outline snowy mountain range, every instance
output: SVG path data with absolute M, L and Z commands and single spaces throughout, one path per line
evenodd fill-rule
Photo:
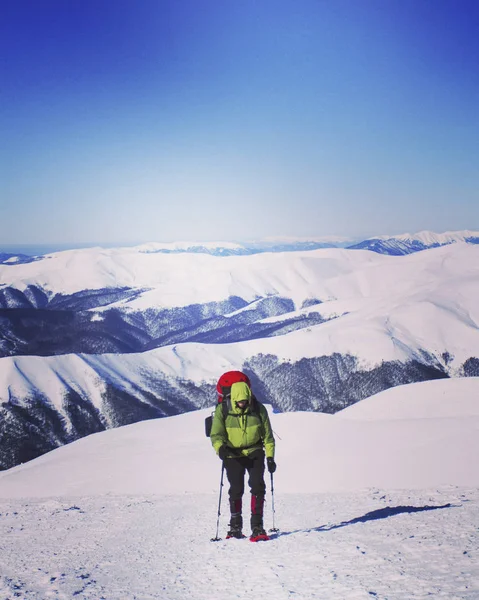
M 479 516 L 479 435 L 479 378 L 459 378 L 398 386 L 364 400 L 333 415 L 300 412 L 279 414 L 268 408 L 277 443 L 274 494 L 268 477 L 264 526 L 279 528 L 268 542 L 253 544 L 246 540 L 224 540 L 228 519 L 227 485 L 220 487 L 220 463 L 203 431 L 203 420 L 209 409 L 135 424 L 92 435 L 0 474 L 0 599 L 44 600 L 48 598 L 187 600 L 222 600 L 232 595 L 241 600 L 257 597 L 314 599 L 321 598 L 401 600 L 426 598 L 477 599 L 479 590 L 477 527 Z M 243 501 L 245 524 L 249 521 L 249 492 Z M 217 531 L 222 540 L 211 542 Z
M 333 249 L 218 257 L 199 253 L 144 252 L 141 248 L 100 249 L 94 248 L 54 253 L 32 263 L 0 266 L 0 353 L 0 434 L 0 466 L 7 468 L 90 433 L 145 419 L 206 407 L 215 401 L 214 385 L 221 371 L 243 369 L 251 376 L 257 395 L 281 411 L 309 410 L 333 413 L 392 386 L 418 381 L 479 374 L 479 245 L 456 243 L 405 256 L 389 256 L 361 250 Z
M 209 254 L 215 256 L 240 256 L 268 252 L 277 252 L 311 250 L 323 248 L 346 247 L 355 242 L 354 240 L 337 236 L 313 237 L 303 239 L 290 237 L 276 238 L 267 238 L 255 241 L 241 242 L 207 242 L 201 241 L 151 242 L 129 247 L 139 252 L 150 253 L 162 253 L 169 254 L 192 253 Z M 64 244 L 58 245 L 46 245 L 6 246 L 0 249 L 0 264 L 19 264 L 41 259 L 46 255 L 62 251 L 86 249 L 95 246 L 95 244 L 81 244 L 68 247 Z M 123 247 L 123 244 L 105 245 L 100 244 L 97 246 L 104 249 Z
M 192 253 L 209 254 L 215 256 L 241 256 L 266 252 L 286 252 L 312 250 L 327 248 L 342 248 L 371 250 L 382 254 L 397 255 L 408 254 L 430 248 L 462 241 L 473 244 L 479 244 L 479 232 L 473 231 L 462 231 L 439 233 L 428 231 L 423 231 L 415 234 L 403 234 L 392 236 L 383 235 L 361 240 L 357 240 L 336 236 L 311 237 L 302 239 L 293 237 L 273 238 L 266 238 L 261 240 L 244 242 L 156 242 L 146 243 L 133 247 L 137 251 L 147 253 L 163 253 L 167 254 Z M 24 252 L 0 251 L 0 264 L 18 264 L 39 260 L 46 254 L 67 250 L 63 247 L 51 248 L 46 250 L 39 247 L 25 247 Z
M 479 231 L 461 231 L 438 233 L 427 231 L 422 231 L 414 234 L 407 233 L 391 236 L 385 235 L 377 236 L 360 241 L 337 237 L 304 239 L 281 238 L 242 243 L 201 243 L 181 242 L 166 244 L 154 243 L 137 246 L 141 251 L 171 253 L 194 252 L 211 254 L 217 256 L 241 255 L 254 254 L 264 252 L 285 252 L 333 248 L 363 249 L 394 256 L 408 254 L 427 249 L 458 242 L 464 242 L 472 244 L 479 244 Z
M 311 239 L 302 240 L 298 239 L 287 239 L 279 239 L 263 240 L 255 242 L 240 243 L 226 242 L 190 242 L 156 243 L 143 244 L 136 247 L 139 251 L 149 253 L 196 253 L 209 254 L 215 256 L 238 256 L 256 254 L 264 252 L 285 252 L 309 250 L 314 250 L 323 248 L 344 247 L 350 245 L 350 240 L 343 240 L 339 238 Z
M 415 234 L 405 234 L 393 236 L 379 236 L 367 239 L 361 242 L 347 246 L 351 249 L 363 249 L 394 256 L 407 254 L 445 245 L 460 242 L 464 242 L 472 244 L 479 244 L 479 232 L 475 231 L 467 231 L 436 233 L 428 231 L 423 231 Z

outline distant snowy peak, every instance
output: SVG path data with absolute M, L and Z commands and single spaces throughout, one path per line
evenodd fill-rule
M 133 249 L 142 253 L 203 253 L 218 256 L 236 255 L 249 254 L 242 245 L 232 242 L 174 242 L 168 243 L 152 242 L 137 246 Z
M 173 242 L 169 243 L 153 242 L 137 246 L 132 250 L 142 253 L 156 253 L 173 254 L 186 253 L 209 254 L 215 256 L 239 256 L 270 252 L 274 253 L 315 250 L 329 248 L 341 248 L 370 250 L 377 253 L 398 256 L 412 253 L 431 248 L 458 242 L 464 242 L 474 244 L 479 244 L 479 231 L 462 231 L 439 233 L 428 231 L 423 231 L 413 234 L 406 233 L 393 236 L 387 235 L 380 235 L 358 242 L 350 239 L 333 236 L 302 238 L 285 237 L 267 238 L 255 241 L 241 242 Z
M 245 245 L 249 253 L 270 252 L 288 252 L 323 249 L 328 248 L 335 248 L 340 246 L 340 244 L 326 241 L 310 240 L 278 240 L 272 241 L 251 242 Z
M 256 241 L 256 243 L 268 244 L 285 243 L 315 242 L 320 243 L 326 243 L 340 245 L 351 243 L 356 238 L 333 235 L 328 235 L 324 236 L 311 236 L 307 237 L 287 236 L 269 236 Z M 253 243 L 253 240 L 249 241 Z
M 251 240 L 242 244 L 247 248 L 255 251 L 264 252 L 277 252 L 303 250 L 312 250 L 326 248 L 344 248 L 354 243 L 359 238 L 348 238 L 337 236 L 319 236 L 305 237 L 277 236 L 275 237 L 269 237 L 258 240 Z
M 367 239 L 359 243 L 349 247 L 349 249 L 357 249 L 370 250 L 378 253 L 392 255 L 403 255 L 431 248 L 459 242 L 464 242 L 472 244 L 479 244 L 479 232 L 466 230 L 453 232 L 437 233 L 429 231 L 422 231 L 415 234 L 409 234 L 409 233 L 392 236 L 383 235 Z
M 228 241 L 195 241 L 151 242 L 133 246 L 102 246 L 56 250 L 38 255 L 14 254 L 0 251 L 0 264 L 12 265 L 31 262 L 48 258 L 60 253 L 71 253 L 98 251 L 115 253 L 142 254 L 205 254 L 217 257 L 246 256 L 264 253 L 276 253 L 310 251 L 329 248 L 360 249 L 373 251 L 380 254 L 395 255 L 404 255 L 434 247 L 460 242 L 479 244 L 479 231 L 463 231 L 439 233 L 424 231 L 415 234 L 379 235 L 366 239 L 335 236 L 287 237 L 270 237 L 254 240 L 232 242 Z
M 428 246 L 418 241 L 405 242 L 396 238 L 378 239 L 380 238 L 372 238 L 350 247 L 349 249 L 356 250 L 368 250 L 380 254 L 396 256 L 406 255 L 433 247 L 437 247 L 438 243 L 433 246 Z
M 209 254 L 215 256 L 251 255 L 266 252 L 285 252 L 311 250 L 329 248 L 344 247 L 352 243 L 352 240 L 331 236 L 323 238 L 268 238 L 260 240 L 239 243 L 233 242 L 173 242 L 169 243 L 153 242 L 136 246 L 133 250 L 143 253 L 192 253 Z
M 0 264 L 8 265 L 12 265 L 23 264 L 33 262 L 38 259 L 24 254 L 20 254 L 4 253 L 0 252 Z
M 428 246 L 437 245 L 443 245 L 455 242 L 462 241 L 468 242 L 472 239 L 479 240 L 479 231 L 475 231 L 463 230 L 465 231 L 460 231 L 437 233 L 430 231 L 422 231 L 415 234 L 411 234 L 407 233 L 395 236 L 379 236 L 375 239 L 396 239 L 407 242 L 419 241 Z

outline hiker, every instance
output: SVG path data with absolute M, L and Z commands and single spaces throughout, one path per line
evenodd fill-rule
M 276 465 L 274 460 L 275 442 L 267 410 L 253 395 L 246 375 L 239 372 L 229 372 L 221 377 L 217 387 L 220 394 L 224 394 L 221 404 L 216 406 L 211 429 L 211 442 L 219 457 L 223 462 L 229 483 L 229 499 L 231 518 L 227 537 L 243 538 L 242 499 L 244 492 L 244 479 L 247 471 L 249 477 L 248 482 L 251 492 L 251 519 L 252 539 L 268 539 L 263 524 L 263 508 L 266 488 L 264 479 L 265 455 L 269 473 L 275 473 Z M 232 374 L 238 374 L 242 380 L 223 386 L 222 381 L 226 376 L 226 384 L 230 383 Z

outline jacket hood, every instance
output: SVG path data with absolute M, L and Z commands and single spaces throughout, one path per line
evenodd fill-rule
M 251 406 L 251 402 L 252 394 L 250 387 L 244 382 L 238 382 L 231 385 L 231 405 L 233 410 L 236 411 L 237 407 L 236 403 L 239 401 L 246 400 L 248 401 L 248 408 L 252 407 Z

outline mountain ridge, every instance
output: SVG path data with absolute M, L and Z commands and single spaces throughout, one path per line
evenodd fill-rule
M 141 254 L 128 251 L 94 249 L 61 253 L 45 261 L 3 268 L 17 287 L 2 287 L 0 295 L 8 306 L 0 311 L 1 349 L 5 357 L 0 359 L 0 431 L 5 442 L 1 450 L 0 464 L 4 469 L 95 431 L 205 407 L 214 400 L 214 383 L 223 370 L 240 369 L 250 374 L 257 395 L 281 411 L 307 410 L 334 413 L 384 389 L 415 381 L 479 375 L 479 246 L 457 243 L 406 256 L 397 257 L 343 249 L 233 257 L 197 255 Z M 82 288 L 86 285 L 98 286 L 98 290 Z
M 208 242 L 202 241 L 168 242 L 148 242 L 135 245 L 112 244 L 104 245 L 100 244 L 80 245 L 71 244 L 70 249 L 63 244 L 48 248 L 32 248 L 15 246 L 15 252 L 8 245 L 0 255 L 0 264 L 13 264 L 41 259 L 55 253 L 75 249 L 102 248 L 127 248 L 144 253 L 164 253 L 168 254 L 187 253 L 199 253 L 217 256 L 241 256 L 266 252 L 286 252 L 312 250 L 328 248 L 366 249 L 384 254 L 401 255 L 460 241 L 473 244 L 479 244 L 479 231 L 461 230 L 441 233 L 429 231 L 421 231 L 414 234 L 378 235 L 367 238 L 349 238 L 338 236 L 314 236 L 303 238 L 289 236 L 266 238 L 254 241 L 240 241 Z

